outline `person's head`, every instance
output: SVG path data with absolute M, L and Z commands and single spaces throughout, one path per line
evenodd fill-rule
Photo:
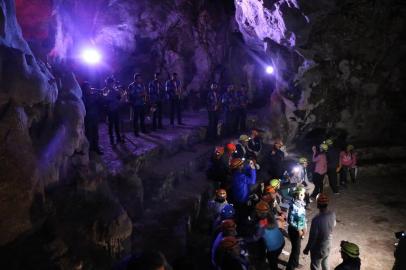
M 216 146 L 215 149 L 214 153 L 214 157 L 217 159 L 219 159 L 223 156 L 224 152 L 224 147 L 218 146 Z
M 225 189 L 217 189 L 216 192 L 216 196 L 215 200 L 218 202 L 225 202 L 227 198 L 227 193 Z
M 106 87 L 110 87 L 110 88 L 114 86 L 114 83 L 115 81 L 113 77 L 107 77 L 105 81 Z
M 251 137 L 254 138 L 258 137 L 259 135 L 259 131 L 256 129 L 252 129 L 251 132 Z
M 243 167 L 244 161 L 242 159 L 238 158 L 233 158 L 230 163 L 230 169 L 234 171 L 237 170 L 241 170 Z
M 281 180 L 276 178 L 275 179 L 271 179 L 270 181 L 270 185 L 269 186 L 273 188 L 275 191 L 279 189 L 280 187 Z
M 354 148 L 354 146 L 350 144 L 351 145 L 347 145 L 346 150 L 348 152 L 353 152 Z
M 340 245 L 341 249 L 341 251 L 340 249 L 342 259 L 345 260 L 352 258 L 358 258 L 360 253 L 359 254 L 359 249 L 358 245 L 355 244 L 347 241 L 341 241 Z
M 217 83 L 212 83 L 211 86 L 211 90 L 215 91 L 219 88 L 218 87 Z
M 255 211 L 256 215 L 259 219 L 263 219 L 267 217 L 268 216 L 270 211 L 270 207 L 269 204 L 264 201 L 259 201 L 255 206 Z
M 139 83 L 141 83 L 142 80 L 141 75 L 140 73 L 135 73 L 134 76 L 134 82 Z
M 282 140 L 278 139 L 274 142 L 274 148 L 278 150 L 280 150 L 283 145 L 283 144 Z
M 178 75 L 177 73 L 172 73 L 171 78 L 172 80 L 176 80 Z
M 320 148 L 319 146 L 320 152 L 326 152 L 328 149 L 328 145 L 325 143 L 320 144 Z
M 329 198 L 327 197 L 328 196 L 322 193 L 319 193 L 317 196 L 316 200 L 318 209 L 320 209 L 322 211 L 326 209 L 327 209 L 329 202 Z
M 296 188 L 294 192 L 294 198 L 301 201 L 304 201 L 305 195 L 305 188 L 301 186 L 300 186 Z
M 226 149 L 229 154 L 234 153 L 236 151 L 236 147 L 235 144 L 229 143 L 226 145 Z
M 220 247 L 224 252 L 229 253 L 233 255 L 238 256 L 240 255 L 241 249 L 238 240 L 233 236 L 227 236 L 222 239 L 220 243 Z
M 299 160 L 299 164 L 305 168 L 308 166 L 308 162 L 307 158 L 303 157 L 302 156 Z
M 239 142 L 244 145 L 246 145 L 248 142 L 250 138 L 245 134 L 242 134 L 239 138 Z
M 160 73 L 158 72 L 157 71 L 154 75 L 154 79 L 157 80 L 160 78 Z
M 236 236 L 237 234 L 236 226 L 237 228 L 237 226 L 234 220 L 232 219 L 227 219 L 222 221 L 220 227 L 223 234 L 223 236 Z
M 127 270 L 165 270 L 166 268 L 166 260 L 163 254 L 159 252 L 153 251 L 142 252 L 144 253 L 140 254 L 140 256 L 135 256 L 131 258 L 129 263 L 127 266 Z

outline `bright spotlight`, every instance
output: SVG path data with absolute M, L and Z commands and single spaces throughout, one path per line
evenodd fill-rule
M 300 167 L 299 166 L 295 166 L 292 171 L 294 173 L 299 173 L 300 169 Z
M 274 68 L 271 66 L 267 66 L 266 69 L 266 73 L 268 74 L 272 74 L 274 72 Z
M 99 63 L 101 60 L 101 55 L 96 49 L 92 48 L 88 48 L 83 50 L 81 56 L 83 61 L 86 63 L 90 65 L 94 65 Z

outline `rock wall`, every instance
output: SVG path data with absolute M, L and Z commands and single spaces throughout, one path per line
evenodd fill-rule
M 406 96 L 402 90 L 404 81 L 400 75 L 404 73 L 405 65 L 401 63 L 405 56 L 405 44 L 402 35 L 404 28 L 405 5 L 397 1 L 359 1 L 355 0 L 337 1 L 302 1 L 290 0 L 274 1 L 236 0 L 236 19 L 248 45 L 258 49 L 262 47 L 273 61 L 277 70 L 277 87 L 271 98 L 270 120 L 274 133 L 285 138 L 289 141 L 306 138 L 309 134 L 324 133 L 347 136 L 349 140 L 362 144 L 391 144 L 402 143 L 405 129 L 402 119 L 406 112 L 400 101 Z

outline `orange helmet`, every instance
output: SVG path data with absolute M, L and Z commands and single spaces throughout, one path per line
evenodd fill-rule
M 227 197 L 227 193 L 225 189 L 217 189 L 216 192 L 216 196 L 218 197 L 225 198 Z
M 226 145 L 226 150 L 229 152 L 235 152 L 236 150 L 236 145 L 231 143 L 230 143 Z
M 220 227 L 221 225 L 221 230 L 224 231 L 231 231 L 236 229 L 236 224 L 233 219 L 227 219 L 222 221 Z
M 325 194 L 321 193 L 317 195 L 317 199 L 316 200 L 318 205 L 328 205 L 329 201 L 329 199 Z
M 260 213 L 265 213 L 269 212 L 270 208 L 269 204 L 264 201 L 262 201 L 258 202 L 255 206 L 255 210 Z
M 238 245 L 238 240 L 233 236 L 227 236 L 222 239 L 220 243 L 220 247 L 224 250 L 231 250 L 236 246 Z
M 235 158 L 231 160 L 230 167 L 232 169 L 237 169 L 243 165 L 243 160 L 238 158 Z
M 215 150 L 214 152 L 216 156 L 222 156 L 224 153 L 224 147 L 217 146 L 216 145 Z

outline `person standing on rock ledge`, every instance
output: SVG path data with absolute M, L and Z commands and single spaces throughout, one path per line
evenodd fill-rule
M 133 123 L 135 136 L 139 137 L 139 129 L 141 128 L 141 133 L 146 133 L 145 122 L 145 113 L 146 105 L 148 101 L 148 94 L 144 84 L 142 83 L 142 79 L 141 74 L 135 72 L 134 77 L 134 81 L 130 84 L 128 88 L 129 96 L 130 101 L 133 107 Z
M 183 125 L 182 120 L 181 114 L 182 91 L 182 86 L 180 81 L 177 77 L 177 73 L 173 73 L 170 80 L 167 80 L 165 86 L 166 92 L 169 99 L 170 105 L 170 123 L 173 127 L 174 123 L 175 115 L 175 113 L 177 117 L 177 121 L 178 125 Z
M 106 98 L 107 111 L 108 117 L 108 127 L 111 146 L 115 144 L 113 130 L 115 131 L 116 141 L 122 144 L 124 141 L 120 133 L 120 116 L 121 96 L 120 92 L 114 87 L 115 80 L 111 77 L 106 79 L 106 87 L 102 90 Z
M 152 114 L 152 130 L 155 131 L 157 127 L 159 129 L 163 129 L 162 120 L 162 114 L 163 102 L 165 98 L 165 90 L 163 84 L 160 79 L 160 73 L 155 73 L 154 76 L 154 80 L 149 83 L 149 92 L 150 102 Z
M 99 143 L 99 133 L 98 135 L 99 127 L 99 122 L 100 108 L 102 101 L 102 96 L 95 91 L 93 92 L 88 82 L 84 82 L 81 87 L 83 95 L 82 96 L 83 102 L 85 106 L 86 111 L 86 115 L 84 120 L 85 126 L 85 133 L 87 138 L 89 142 L 89 151 L 93 151 L 101 156 L 103 153 L 100 148 Z
M 210 141 L 215 141 L 217 138 L 217 128 L 219 119 L 220 105 L 220 96 L 218 92 L 218 86 L 216 83 L 212 83 L 211 88 L 207 96 L 208 121 L 207 140 Z

